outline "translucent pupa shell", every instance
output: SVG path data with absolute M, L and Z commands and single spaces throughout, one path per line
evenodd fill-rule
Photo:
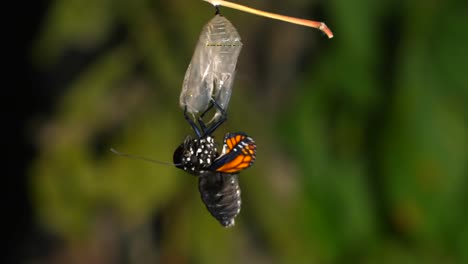
M 180 105 L 184 110 L 187 106 L 187 112 L 195 116 L 207 109 L 212 97 L 226 111 L 230 100 L 235 74 L 236 65 L 242 46 L 241 39 L 235 27 L 224 16 L 217 15 L 205 25 L 201 33 L 191 61 L 185 75 L 180 96 Z M 212 120 L 215 120 L 222 114 L 216 109 L 216 113 Z

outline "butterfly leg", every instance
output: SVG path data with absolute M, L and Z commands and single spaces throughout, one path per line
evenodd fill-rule
M 210 103 L 208 107 L 198 118 L 198 123 L 201 129 L 202 134 L 207 135 L 206 131 L 207 129 L 207 128 L 203 120 L 204 116 L 214 107 L 214 105 L 210 100 Z
M 188 116 L 187 111 L 187 106 L 185 106 L 184 111 L 184 117 L 186 120 L 190 125 L 196 134 L 198 138 L 202 136 L 202 131 L 200 131 L 200 129 L 190 117 Z M 202 130 L 204 130 L 203 128 L 202 126 Z
M 204 135 L 208 135 L 211 134 L 221 125 L 227 120 L 227 114 L 225 110 L 212 98 L 211 100 L 211 104 L 209 108 L 210 110 L 213 106 L 216 107 L 221 113 L 221 115 L 219 119 L 217 120 L 209 127 L 204 131 Z M 201 117 L 205 114 L 204 112 Z

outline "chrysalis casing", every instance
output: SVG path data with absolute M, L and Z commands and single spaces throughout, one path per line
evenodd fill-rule
M 191 61 L 186 71 L 180 96 L 180 105 L 183 109 L 187 108 L 187 112 L 196 115 L 207 109 L 212 98 L 225 110 L 227 109 L 231 95 L 237 61 L 242 47 L 241 39 L 235 27 L 224 17 L 220 15 L 215 15 L 204 27 L 201 33 Z M 216 120 L 221 114 L 218 109 L 212 120 Z

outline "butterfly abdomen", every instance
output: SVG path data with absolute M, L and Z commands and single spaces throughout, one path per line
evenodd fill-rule
M 235 217 L 239 214 L 241 207 L 241 193 L 238 181 L 238 174 L 228 174 L 216 172 L 207 172 L 199 176 L 199 189 L 201 197 L 209 212 L 225 227 L 232 227 L 235 223 Z

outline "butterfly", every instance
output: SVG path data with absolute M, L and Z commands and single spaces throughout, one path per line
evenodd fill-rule
M 224 138 L 222 151 L 219 154 L 212 134 L 227 118 L 224 110 L 213 100 L 211 106 L 197 119 L 198 125 L 187 115 L 187 111 L 184 111 L 184 116 L 195 132 L 197 137 L 187 136 L 182 144 L 179 145 L 174 152 L 173 161 L 176 167 L 198 177 L 199 191 L 203 202 L 210 213 L 225 227 L 229 227 L 233 226 L 235 217 L 239 214 L 241 206 L 241 200 L 238 176 L 239 172 L 253 165 L 256 158 L 256 145 L 254 140 L 243 132 L 227 133 Z M 215 105 L 222 113 L 221 118 L 208 127 L 203 123 L 203 116 Z

